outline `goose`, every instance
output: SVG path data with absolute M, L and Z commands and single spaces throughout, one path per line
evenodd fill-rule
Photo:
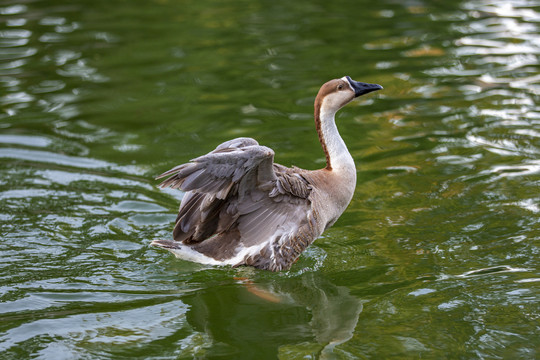
M 274 151 L 251 138 L 243 137 L 224 142 L 208 154 L 196 158 L 159 175 L 156 179 L 167 177 L 158 187 L 184 190 L 185 194 L 182 198 L 173 233 L 173 240 L 152 240 L 151 245 L 168 250 L 178 258 L 209 265 L 249 266 L 270 271 L 288 270 L 307 247 L 327 229 L 334 224 L 350 203 L 356 186 L 356 169 L 354 161 L 338 131 L 335 120 L 336 112 L 357 97 L 384 88 L 379 85 L 354 81 L 348 76 L 326 82 L 320 89 L 314 102 L 314 119 L 320 142 L 326 157 L 326 167 L 318 170 L 305 170 L 294 166 L 289 168 L 274 162 Z

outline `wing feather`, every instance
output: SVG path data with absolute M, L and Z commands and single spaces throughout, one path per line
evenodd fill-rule
M 311 187 L 308 181 L 297 173 L 300 169 L 295 168 L 291 169 L 273 163 L 274 152 L 249 138 L 238 138 L 226 142 L 220 145 L 213 151 L 163 173 L 158 178 L 169 177 L 161 183 L 160 187 L 171 187 L 187 191 L 181 203 L 173 235 L 174 239 L 189 244 L 193 244 L 193 249 L 216 259 L 231 258 L 238 255 L 243 250 L 251 247 L 260 249 L 261 254 L 256 255 L 249 253 L 238 264 L 256 261 L 262 265 L 266 257 L 269 262 L 271 255 L 276 253 L 272 246 L 263 251 L 261 246 L 293 238 L 300 230 L 310 224 L 311 208 L 310 195 Z M 280 260 L 279 269 L 285 264 L 290 264 L 294 259 Z M 269 264 L 257 266 L 271 268 L 278 266 Z

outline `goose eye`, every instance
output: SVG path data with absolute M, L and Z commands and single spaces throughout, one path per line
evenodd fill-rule
M 337 88 L 338 90 L 342 90 L 343 88 L 343 84 L 339 84 Z

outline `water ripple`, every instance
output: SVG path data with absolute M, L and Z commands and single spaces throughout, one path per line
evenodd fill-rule
M 0 14 L 5 15 L 14 15 L 24 13 L 29 9 L 26 5 L 10 5 L 12 6 L 2 7 L 0 9 Z
M 92 344 L 113 343 L 117 342 L 117 333 L 122 333 L 123 343 L 138 344 L 158 338 L 166 338 L 175 332 L 184 325 L 185 321 L 184 315 L 188 307 L 179 300 L 160 304 L 116 312 L 93 313 L 74 311 L 62 318 L 57 318 L 52 310 L 49 315 L 50 319 L 41 319 L 28 322 L 5 332 L 0 337 L 0 350 L 5 351 L 18 344 L 33 338 L 52 335 L 66 338 L 70 337 L 74 340 L 64 344 L 65 347 L 57 348 L 43 348 L 42 353 L 54 357 L 61 356 L 62 352 L 68 348 L 82 345 L 88 342 Z M 104 316 L 116 319 L 112 323 L 117 324 L 113 327 L 103 326 L 101 319 Z M 145 325 L 141 327 L 143 318 Z
M 438 4 L 427 2 L 365 2 L 365 21 L 357 22 L 358 4 L 323 2 L 306 6 L 291 2 L 231 2 L 214 6 L 198 1 L 188 8 L 172 1 L 106 6 L 99 2 L 26 2 L 0 6 L 5 26 L 0 31 L 0 236 L 0 321 L 0 349 L 10 357 L 146 358 L 243 357 L 286 358 L 330 357 L 355 358 L 534 357 L 534 333 L 538 311 L 536 302 L 539 208 L 539 96 L 540 15 L 537 0 L 475 0 Z M 303 254 L 292 270 L 275 275 L 246 269 L 212 268 L 181 261 L 147 246 L 151 238 L 170 238 L 181 190 L 156 190 L 151 176 L 172 161 L 181 162 L 205 152 L 230 135 L 245 134 L 272 145 L 283 161 L 297 155 L 297 165 L 316 165 L 321 155 L 312 127 L 313 96 L 322 80 L 336 76 L 342 70 L 382 84 L 386 90 L 340 111 L 339 127 L 358 165 L 358 188 L 349 209 L 330 230 Z M 280 296 L 258 296 L 266 292 Z
M 137 166 L 122 166 L 105 161 L 86 157 L 81 157 L 65 155 L 46 151 L 12 148 L 3 148 L 0 154 L 0 158 L 6 158 L 54 164 L 84 169 L 112 169 L 121 171 L 127 173 L 136 174 L 140 174 L 144 173 L 144 170 Z

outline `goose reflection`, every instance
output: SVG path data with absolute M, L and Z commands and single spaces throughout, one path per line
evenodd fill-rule
M 212 341 L 205 355 L 211 357 L 230 356 L 246 358 L 269 359 L 311 356 L 322 359 L 334 357 L 335 347 L 351 339 L 362 309 L 361 300 L 351 295 L 348 287 L 335 285 L 321 274 L 310 272 L 291 278 L 280 278 L 256 284 L 248 280 L 240 280 L 240 284 L 222 285 L 205 289 L 183 298 L 183 302 L 189 305 L 190 309 L 186 315 L 187 320 L 194 330 L 204 334 Z

